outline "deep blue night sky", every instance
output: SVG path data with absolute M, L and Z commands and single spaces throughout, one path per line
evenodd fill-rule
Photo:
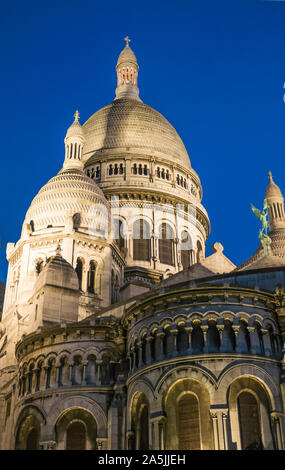
M 15 242 L 19 239 L 23 220 L 32 199 L 43 185 L 61 169 L 64 156 L 64 139 L 67 128 L 72 122 L 75 109 L 79 108 L 82 124 L 97 110 L 112 101 L 115 95 L 116 79 L 115 67 L 118 55 L 124 46 L 123 38 L 128 34 L 140 66 L 139 77 L 140 96 L 144 102 L 161 112 L 178 131 L 189 153 L 193 167 L 199 174 L 204 192 L 203 203 L 207 210 L 211 221 L 211 232 L 207 245 L 207 255 L 216 240 L 225 246 L 225 253 L 235 264 L 239 264 L 252 255 L 257 247 L 259 223 L 249 208 L 251 202 L 258 207 L 262 206 L 268 179 L 268 170 L 272 171 L 275 181 L 285 194 L 285 104 L 283 99 L 285 76 L 285 1 L 237 0 L 126 0 L 122 1 L 72 0 L 15 0 L 1 3 L 0 31 L 1 157 L 0 187 L 2 200 L 0 234 L 2 244 L 0 251 L 0 279 L 5 282 L 7 267 L 5 254 L 7 242 Z

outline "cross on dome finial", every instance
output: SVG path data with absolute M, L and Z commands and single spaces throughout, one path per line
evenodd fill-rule
M 130 38 L 127 36 L 123 39 L 126 41 L 126 47 L 129 47 L 129 42 L 131 42 Z
M 74 115 L 75 121 L 78 122 L 80 115 L 79 116 L 79 112 L 77 109 Z
M 60 255 L 60 257 L 62 252 L 60 242 L 58 239 L 58 244 L 56 250 L 56 255 Z

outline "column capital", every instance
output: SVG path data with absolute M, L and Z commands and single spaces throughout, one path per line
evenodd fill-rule
M 232 328 L 234 332 L 235 336 L 237 336 L 240 328 L 240 325 L 232 325 Z
M 253 333 L 255 329 L 255 327 L 251 326 L 247 326 L 247 329 L 249 333 Z
M 41 441 L 39 444 L 40 449 L 43 450 L 54 450 L 56 447 L 56 441 L 50 440 L 48 441 Z
M 147 336 L 145 339 L 146 342 L 149 343 L 152 341 L 153 341 L 154 337 L 152 336 Z

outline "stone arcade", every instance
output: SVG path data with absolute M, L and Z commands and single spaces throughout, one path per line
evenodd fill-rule
M 65 155 L 62 169 L 36 195 L 27 212 L 19 241 L 7 245 L 8 272 L 0 332 L 0 449 L 151 449 L 155 450 L 218 449 L 284 449 L 285 372 L 283 354 L 285 334 L 285 227 L 284 199 L 271 174 L 266 192 L 269 213 L 271 246 L 265 251 L 260 245 L 252 257 L 237 268 L 224 254 L 222 244 L 214 243 L 212 256 L 205 257 L 205 246 L 210 230 L 209 218 L 202 204 L 202 186 L 179 135 L 163 116 L 143 102 L 139 96 L 137 60 L 126 37 L 126 45 L 119 56 L 116 68 L 117 86 L 114 101 L 94 114 L 81 126 L 78 110 L 65 138 Z

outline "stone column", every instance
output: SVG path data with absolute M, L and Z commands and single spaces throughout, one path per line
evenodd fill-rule
M 146 364 L 150 364 L 152 360 L 151 355 L 151 341 L 153 341 L 153 336 L 149 336 L 145 338 L 146 344 Z
M 269 335 L 269 331 L 266 329 L 261 329 L 262 336 L 263 338 L 264 352 L 265 356 L 270 357 L 271 355 L 271 344 Z
M 82 375 L 82 385 L 86 385 L 86 368 L 88 364 L 88 361 L 87 360 L 83 360 L 82 363 L 83 368 Z
M 164 450 L 165 446 L 165 416 L 161 414 L 160 413 L 150 417 L 150 422 L 152 428 L 153 425 L 154 434 L 153 432 L 152 441 L 152 450 Z
M 107 176 L 107 163 L 106 161 L 102 161 L 101 164 L 101 181 L 105 181 L 105 180 Z
M 238 335 L 240 327 L 240 325 L 232 325 L 232 329 L 233 329 L 235 335 L 235 339 L 236 343 L 235 350 L 236 353 L 240 353 L 241 352 L 241 348 L 239 343 L 238 338 L 239 335 Z
M 72 384 L 72 375 L 74 363 L 74 361 L 70 361 L 69 364 L 69 380 L 71 386 Z
M 228 414 L 228 410 L 226 406 L 221 406 L 217 407 L 211 407 L 211 411 L 210 411 L 213 422 L 214 440 L 215 446 L 215 450 L 228 450 L 228 435 L 227 428 Z
M 134 447 L 135 435 L 134 431 L 127 431 L 126 435 L 127 445 L 127 450 L 135 450 Z
M 87 286 L 88 270 L 88 266 L 87 266 L 84 264 L 82 271 L 81 289 L 84 292 L 88 291 L 87 290 Z
M 192 348 L 191 337 L 193 329 L 193 327 L 191 326 L 186 325 L 185 330 L 187 334 L 188 338 L 188 344 L 187 353 L 190 354 L 192 353 Z
M 163 339 L 165 336 L 165 332 L 163 331 L 159 331 L 159 329 L 156 333 L 156 341 L 157 347 L 155 352 L 156 358 L 156 360 L 162 360 L 164 356 L 163 351 Z
M 127 158 L 129 157 L 125 158 L 125 180 L 128 182 L 131 176 L 131 158 Z
M 60 364 L 56 364 L 55 368 L 56 366 L 55 382 L 54 386 L 57 387 L 59 386 L 59 378 L 60 368 Z
M 39 371 L 39 368 L 35 368 L 33 369 L 32 386 L 32 391 L 35 392 L 38 390 L 38 375 L 37 375 Z
M 254 333 L 255 329 L 253 326 L 248 326 L 246 327 L 249 333 L 250 341 L 250 352 L 253 354 L 255 354 L 256 348 L 256 344 L 255 337 Z
M 218 450 L 219 449 L 218 426 L 218 420 L 217 413 L 213 411 L 210 411 L 210 413 L 212 420 L 213 425 L 214 443 L 214 450 Z
M 44 371 L 44 388 L 46 389 L 50 387 L 50 385 L 48 383 L 48 375 L 49 367 L 48 365 L 44 365 L 43 367 Z
M 161 418 L 158 424 L 159 440 L 159 450 L 165 450 L 165 427 L 166 421 L 164 417 L 162 418 Z
M 202 333 L 203 331 L 204 342 L 204 346 L 203 351 L 204 353 L 208 353 L 208 344 L 207 337 L 208 329 L 208 325 L 201 325 Z
M 276 450 L 283 450 L 284 448 L 283 443 L 283 439 L 281 427 L 280 419 L 282 419 L 282 415 L 276 412 L 271 412 L 270 417 L 271 415 L 272 429 L 273 429 L 276 446 Z
M 222 352 L 223 352 L 223 332 L 225 325 L 223 324 L 216 324 L 216 327 L 218 331 L 220 340 L 220 346 L 219 351 Z
M 102 360 L 96 360 L 97 371 L 96 372 L 96 385 L 101 385 L 101 370 L 103 362 Z
M 137 343 L 138 351 L 138 368 L 142 368 L 143 367 L 142 354 L 142 341 L 140 341 Z
M 173 335 L 173 349 L 170 354 L 172 356 L 176 356 L 178 351 L 177 350 L 177 341 L 178 329 L 173 325 L 169 330 L 170 334 Z
M 136 349 L 133 345 L 131 348 L 132 361 L 132 365 L 131 372 L 133 373 L 136 368 Z

